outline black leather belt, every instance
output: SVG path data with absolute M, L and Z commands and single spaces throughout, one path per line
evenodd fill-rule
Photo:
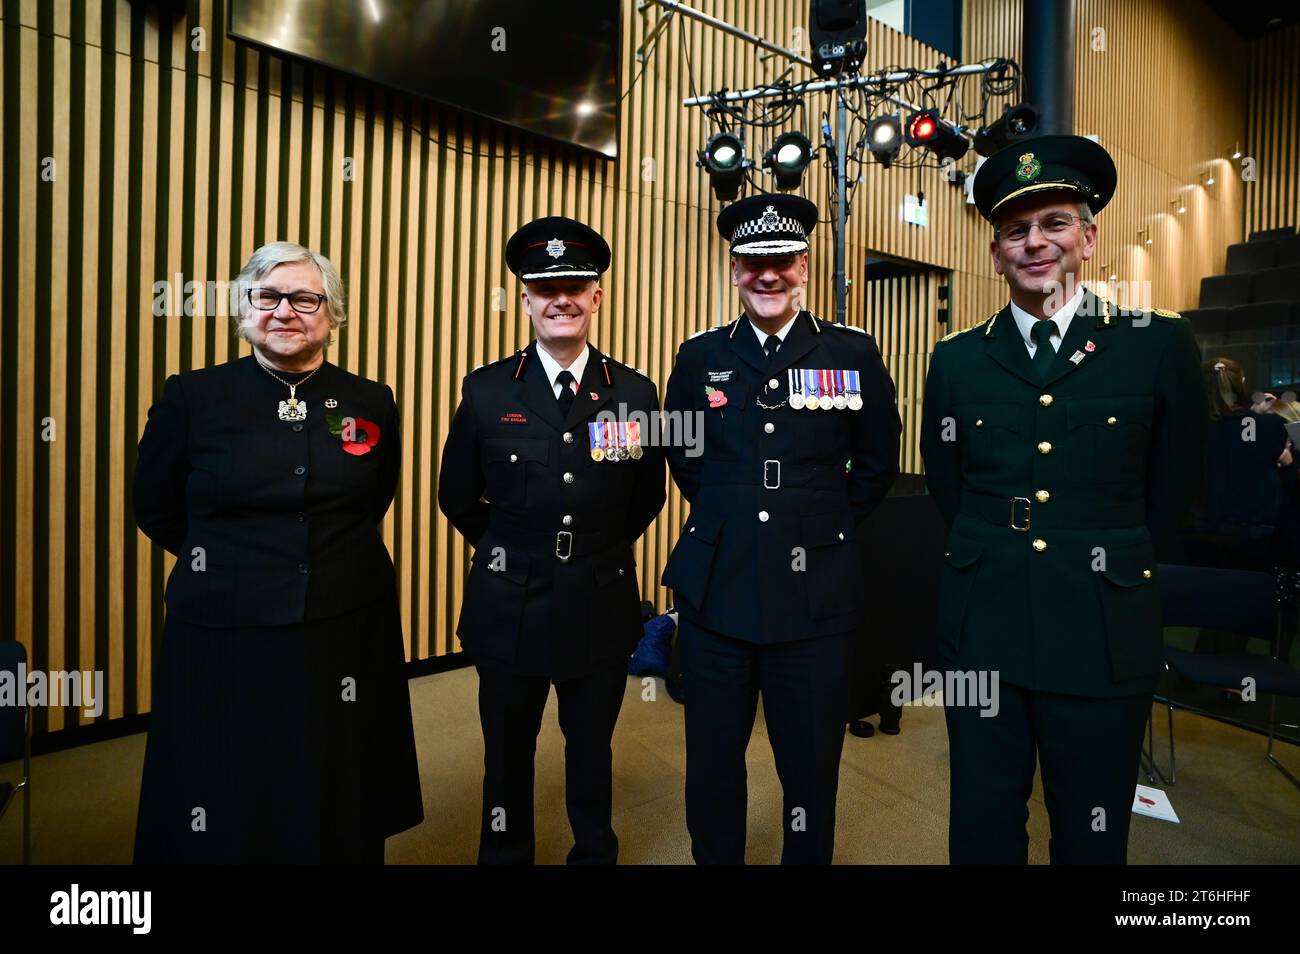
M 1111 529 L 1144 525 L 1145 521 L 1145 503 L 1127 501 L 1102 502 L 1051 498 L 1047 503 L 1039 503 L 1029 496 L 999 496 L 962 489 L 959 514 L 1020 532 L 1045 529 Z
M 560 562 L 568 562 L 573 558 L 594 555 L 630 545 L 628 541 L 612 531 L 574 532 L 566 529 L 552 530 L 541 530 L 501 521 L 490 521 L 488 533 L 508 546 L 518 546 L 532 554 L 554 555 Z
M 836 490 L 845 490 L 846 480 L 843 466 L 814 465 L 785 463 L 778 459 L 767 459 L 760 461 L 712 461 L 707 463 L 701 476 L 701 487 L 715 484 L 729 484 L 753 486 L 766 490 L 776 490 L 784 488 L 806 488 Z

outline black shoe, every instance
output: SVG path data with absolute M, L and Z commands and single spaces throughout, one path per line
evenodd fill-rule
M 874 735 L 875 730 L 871 723 L 865 720 L 854 720 L 848 724 L 849 732 L 853 735 L 860 738 L 869 738 Z

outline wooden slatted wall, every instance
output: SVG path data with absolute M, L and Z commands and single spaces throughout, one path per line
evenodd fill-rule
M 175 16 L 129 0 L 1 0 L 5 178 L 0 185 L 0 422 L 8 439 L 0 444 L 0 636 L 23 640 L 37 669 L 104 669 L 109 694 L 104 720 L 149 710 L 151 668 L 161 630 L 163 586 L 172 561 L 135 530 L 129 499 L 137 436 L 166 375 L 247 353 L 231 334 L 224 301 L 154 316 L 155 281 L 229 282 L 255 247 L 276 238 L 299 241 L 332 257 L 348 285 L 351 315 L 329 359 L 394 387 L 404 419 L 405 473 L 383 530 L 398 567 L 410 659 L 451 653 L 469 549 L 435 508 L 437 463 L 463 374 L 528 342 L 530 326 L 501 255 L 510 231 L 535 216 L 562 212 L 591 222 L 615 249 L 603 308 L 593 325 L 595 344 L 665 384 L 678 342 L 738 310 L 714 220 L 719 207 L 693 157 L 713 127 L 679 102 L 693 93 L 770 82 L 785 68 L 733 38 L 676 17 L 642 66 L 633 56 L 659 13 L 622 2 L 622 102 L 618 160 L 612 162 L 224 38 L 225 0 L 192 0 Z M 987 265 L 987 226 L 937 169 L 884 169 L 868 161 L 853 197 L 847 240 L 851 292 L 848 321 L 875 334 L 898 388 L 905 429 L 903 469 L 919 471 L 916 436 L 926 361 L 938 334 L 933 297 L 938 273 L 867 285 L 861 280 L 868 251 L 951 270 L 954 327 L 980 319 L 1002 303 L 1005 292 Z M 808 10 L 801 0 L 695 0 L 695 7 L 789 46 L 799 42 Z M 1018 53 L 1019 17 L 1011 0 L 971 1 L 966 18 L 967 59 Z M 1097 128 L 1160 171 L 1152 190 L 1193 161 L 1175 148 L 1164 165 L 1115 128 L 1138 130 L 1142 124 L 1131 86 L 1118 86 Z M 664 605 L 657 578 L 686 512 L 675 491 L 638 553 L 643 591 Z M 873 21 L 868 67 L 936 64 L 940 54 Z M 1106 54 L 1117 77 L 1151 54 L 1143 45 L 1163 29 L 1122 13 L 1126 3 L 1081 3 L 1138 32 Z M 823 316 L 833 315 L 831 229 L 824 221 L 815 235 L 808 305 Z M 1197 71 L 1204 51 L 1190 42 L 1141 75 L 1165 97 L 1170 75 Z M 1184 305 L 1194 277 L 1187 268 L 1156 271 L 1160 304 Z M 904 225 L 899 210 L 908 193 L 925 192 L 930 227 Z M 85 722 L 77 710 L 39 711 L 38 732 Z M 828 220 L 826 172 L 816 167 L 804 183 Z M 782 126 L 816 134 L 825 99 Z M 750 153 L 759 155 L 781 129 L 750 136 Z M 1154 7 L 1159 25 L 1176 18 L 1173 3 Z M 1090 72 L 1081 97 L 1101 78 Z

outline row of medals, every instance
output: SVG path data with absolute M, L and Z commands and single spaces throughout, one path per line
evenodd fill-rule
M 591 456 L 594 461 L 608 461 L 612 462 L 625 461 L 629 459 L 638 460 L 643 457 L 643 450 L 640 444 L 633 444 L 629 446 L 617 446 L 606 448 L 595 446 L 591 448 Z
M 863 406 L 863 402 L 859 394 L 838 394 L 833 397 L 829 395 L 822 395 L 818 397 L 806 398 L 800 391 L 789 394 L 788 403 L 792 409 L 822 410 L 843 409 L 847 408 L 854 411 L 860 410 Z
M 802 387 L 797 391 L 793 389 L 794 378 L 797 368 L 790 371 L 788 404 L 792 409 L 823 410 L 842 410 L 847 408 L 856 412 L 864 406 L 859 390 L 850 390 L 832 394 L 824 393 L 817 395 L 805 396 Z M 807 375 L 800 371 L 801 383 L 807 383 Z M 833 383 L 830 387 L 838 389 L 838 383 Z

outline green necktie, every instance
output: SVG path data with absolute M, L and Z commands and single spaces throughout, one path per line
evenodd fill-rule
M 1040 379 L 1045 381 L 1055 356 L 1055 351 L 1052 347 L 1050 341 L 1051 334 L 1059 330 L 1052 320 L 1039 320 L 1031 327 L 1031 334 L 1036 344 L 1036 350 L 1033 359 L 1033 365 Z

